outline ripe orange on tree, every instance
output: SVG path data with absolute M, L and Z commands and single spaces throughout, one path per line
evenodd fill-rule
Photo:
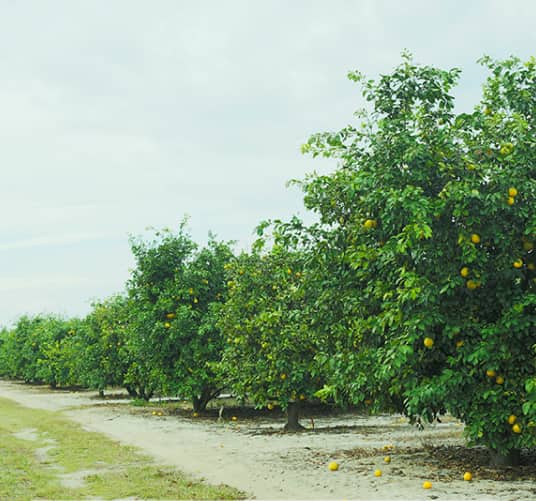
M 363 225 L 366 229 L 370 229 L 375 228 L 377 227 L 377 223 L 376 220 L 372 219 L 366 219 Z
M 470 290 L 474 290 L 480 287 L 480 282 L 471 279 L 466 282 L 466 287 Z

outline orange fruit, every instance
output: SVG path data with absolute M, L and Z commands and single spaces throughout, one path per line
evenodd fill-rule
M 486 375 L 491 378 L 491 377 L 495 377 L 496 375 L 496 374 L 495 370 L 491 369 L 489 369 L 486 371 Z
M 513 432 L 518 434 L 521 433 L 521 426 L 517 423 L 512 426 L 512 430 Z
M 472 476 L 471 472 L 465 472 L 463 476 L 464 481 L 470 481 L 472 480 Z
M 465 278 L 469 275 L 469 271 L 470 271 L 468 267 L 463 267 L 460 271 L 460 275 Z
M 523 266 L 523 261 L 520 257 L 519 259 L 516 259 L 513 263 L 514 268 L 519 269 Z
M 515 187 L 511 187 L 508 189 L 508 193 L 509 197 L 513 197 L 517 196 L 518 192 L 516 188 Z
M 515 201 L 514 197 L 508 197 L 507 202 L 507 204 L 511 206 L 514 205 Z
M 481 237 L 477 234 L 475 233 L 471 235 L 471 242 L 475 244 L 479 244 L 481 241 Z
M 384 462 L 388 464 L 391 462 L 391 457 L 389 456 L 385 456 L 384 458 Z
M 501 376 L 497 376 L 496 379 L 496 383 L 500 385 L 502 385 L 504 382 L 504 378 Z
M 423 488 L 426 489 L 431 489 L 432 487 L 432 483 L 428 481 L 425 481 L 422 485 Z
M 515 422 L 517 418 L 516 416 L 512 414 L 512 415 L 509 416 L 507 420 L 510 425 L 514 425 Z
M 281 380 L 285 380 L 287 377 L 288 376 L 284 373 L 283 372 L 280 376 Z
M 337 462 L 333 461 L 328 464 L 328 469 L 331 471 L 337 471 L 339 468 L 339 464 Z
M 481 284 L 477 281 L 471 279 L 466 282 L 466 286 L 469 290 L 473 290 L 477 289 L 480 285 Z
M 428 348 L 432 348 L 434 343 L 434 340 L 432 338 L 426 337 L 423 342 L 424 346 Z
M 376 228 L 377 224 L 377 223 L 375 220 L 371 219 L 367 219 L 366 221 L 365 219 L 364 226 L 367 230 L 368 229 Z
M 374 476 L 379 477 L 382 475 L 382 471 L 378 469 L 374 471 Z

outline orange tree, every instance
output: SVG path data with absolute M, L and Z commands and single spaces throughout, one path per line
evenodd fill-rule
M 0 374 L 5 377 L 23 380 L 26 382 L 38 382 L 38 361 L 42 356 L 41 345 L 41 341 L 37 335 L 37 326 L 44 320 L 39 317 L 31 317 L 24 315 L 19 318 L 12 329 L 3 329 L 3 341 L 1 346 L 2 354 L 2 365 L 0 370 Z
M 128 285 L 128 297 L 127 349 L 130 354 L 130 361 L 124 381 L 143 398 L 150 398 L 155 391 L 191 399 L 195 411 L 203 410 L 211 399 L 219 393 L 221 385 L 214 368 L 220 357 L 222 346 L 221 334 L 216 325 L 219 309 L 227 296 L 223 266 L 233 258 L 230 246 L 211 237 L 206 247 L 199 250 L 182 225 L 177 233 L 165 230 L 157 233 L 153 241 L 132 240 L 132 248 L 137 264 Z
M 34 317 L 24 316 L 20 317 L 12 330 L 4 330 L 4 340 L 1 347 L 2 352 L 0 374 L 15 379 L 20 379 L 26 382 L 45 383 L 53 387 L 60 385 L 64 386 L 79 384 L 76 362 L 74 336 L 76 330 L 81 323 L 79 319 L 71 319 L 67 320 L 53 315 L 42 315 Z
M 320 339 L 307 324 L 307 296 L 304 284 L 307 272 L 304 268 L 304 255 L 298 251 L 277 243 L 268 251 L 263 251 L 260 239 L 251 253 L 243 253 L 229 268 L 229 296 L 222 313 L 220 325 L 227 342 L 221 366 L 229 387 L 237 397 L 246 398 L 258 407 L 266 407 L 270 409 L 279 404 L 287 413 L 286 431 L 300 430 L 299 413 L 300 402 L 312 398 L 321 385 L 320 372 L 315 356 Z
M 361 84 L 371 110 L 358 113 L 363 123 L 358 127 L 349 126 L 338 132 L 313 135 L 304 147 L 304 152 L 338 158 L 341 167 L 329 176 L 310 176 L 303 183 L 305 205 L 319 215 L 317 251 L 327 246 L 331 236 L 344 239 L 344 261 L 353 271 L 354 295 L 346 298 L 345 329 L 340 331 L 342 352 L 331 356 L 331 380 L 321 394 L 371 401 L 374 408 L 398 406 L 414 419 L 431 420 L 447 410 L 464 421 L 469 440 L 491 447 L 497 461 L 515 461 L 519 448 L 535 446 L 535 261 L 534 257 L 536 173 L 536 60 L 524 64 L 514 58 L 499 62 L 486 58 L 481 61 L 491 70 L 481 101 L 471 113 L 455 115 L 451 92 L 460 72 L 415 65 L 407 54 L 402 64 L 391 73 L 373 81 L 356 72 L 348 76 Z
M 36 373 L 37 381 L 48 384 L 53 388 L 57 386 L 79 385 L 79 374 L 76 362 L 79 358 L 78 347 L 76 340 L 76 333 L 83 327 L 83 321 L 75 318 L 67 319 L 51 315 L 43 317 L 36 327 L 33 335 L 37 337 L 41 355 L 37 361 L 37 368 Z
M 128 310 L 126 297 L 121 294 L 92 304 L 92 311 L 88 314 L 75 332 L 73 353 L 76 357 L 75 365 L 80 383 L 86 387 L 98 390 L 102 397 L 107 386 L 120 386 L 124 385 L 125 374 L 128 366 L 129 354 L 125 345 L 126 327 Z M 134 392 L 126 385 L 131 394 Z

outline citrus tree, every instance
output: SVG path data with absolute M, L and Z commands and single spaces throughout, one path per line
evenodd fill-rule
M 167 391 L 192 401 L 194 413 L 204 410 L 209 401 L 218 395 L 223 388 L 224 382 L 218 375 L 217 368 L 224 346 L 223 336 L 217 324 L 222 306 L 227 298 L 227 290 L 225 267 L 235 258 L 229 244 L 211 238 L 206 247 L 197 250 L 192 256 L 181 276 L 177 276 L 159 302 L 158 307 L 165 317 L 164 325 L 173 344 L 181 349 L 172 369 L 172 377 L 167 386 Z
M 20 317 L 13 328 L 3 330 L 3 341 L 1 346 L 2 352 L 2 375 L 9 378 L 23 380 L 26 382 L 33 382 L 37 381 L 38 359 L 42 356 L 41 352 L 39 339 L 35 333 L 36 327 L 42 320 L 40 317 L 30 317 L 25 315 Z
M 74 342 L 76 347 L 73 354 L 78 354 L 76 364 L 80 382 L 85 387 L 98 390 L 102 397 L 106 388 L 110 386 L 123 386 L 129 359 L 129 354 L 125 345 L 126 327 L 128 315 L 127 302 L 125 295 L 116 295 L 107 299 L 96 302 L 92 305 L 92 310 L 85 318 L 83 323 L 76 329 Z M 133 390 L 126 385 L 127 389 L 133 395 Z
M 0 377 L 4 377 L 8 375 L 8 362 L 6 344 L 10 335 L 9 330 L 5 327 L 0 328 Z
M 320 371 L 315 359 L 319 340 L 307 323 L 306 307 L 307 299 L 303 283 L 307 272 L 304 268 L 304 258 L 302 254 L 277 243 L 269 250 L 264 252 L 261 247 L 255 247 L 251 253 L 243 253 L 229 268 L 229 297 L 223 310 L 220 325 L 227 342 L 221 366 L 233 394 L 241 398 L 246 398 L 258 407 L 266 407 L 270 409 L 276 404 L 287 410 L 286 431 L 296 431 L 302 428 L 299 422 L 299 412 L 300 402 L 311 398 L 321 386 Z
M 360 84 L 371 109 L 357 113 L 363 122 L 334 133 L 315 134 L 304 147 L 305 152 L 339 159 L 340 166 L 331 176 L 311 176 L 302 183 L 306 206 L 318 214 L 323 232 L 315 230 L 319 252 L 332 236 L 344 239 L 344 261 L 353 271 L 354 295 L 346 301 L 348 314 L 357 320 L 339 331 L 342 351 L 331 363 L 331 381 L 322 394 L 369 401 L 374 408 L 400 407 L 414 419 L 432 420 L 445 410 L 465 421 L 468 439 L 491 447 L 499 461 L 515 461 L 518 449 L 536 445 L 534 424 L 535 326 L 535 261 L 534 256 L 536 175 L 536 60 L 523 63 L 514 58 L 503 61 L 481 60 L 491 71 L 482 99 L 472 112 L 455 115 L 452 91 L 460 71 L 415 65 L 408 54 L 401 65 L 375 82 L 354 71 L 349 77 Z
M 40 355 L 36 362 L 36 381 L 47 384 L 53 387 L 79 385 L 79 374 L 77 364 L 79 357 L 79 346 L 76 342 L 76 333 L 84 323 L 77 318 L 67 319 L 51 315 L 42 318 L 40 322 L 36 324 L 33 334 L 37 339 Z
M 73 342 L 75 330 L 80 323 L 78 319 L 65 319 L 52 315 L 43 315 L 32 317 L 24 315 L 18 319 L 13 329 L 3 331 L 3 341 L 1 347 L 1 374 L 6 377 L 22 380 L 29 383 L 44 383 L 54 387 L 60 385 L 64 386 L 78 384 L 78 374 L 76 368 L 75 344 Z
M 214 368 L 220 357 L 222 346 L 221 335 L 216 323 L 219 308 L 226 298 L 224 266 L 233 256 L 230 246 L 211 237 L 207 246 L 199 250 L 182 225 L 177 233 L 166 230 L 157 232 L 154 241 L 132 240 L 132 248 L 137 264 L 128 285 L 129 304 L 128 309 L 127 346 L 131 359 L 125 379 L 143 398 L 149 398 L 155 391 L 191 399 L 195 411 L 203 410 L 211 399 L 219 393 L 221 385 Z

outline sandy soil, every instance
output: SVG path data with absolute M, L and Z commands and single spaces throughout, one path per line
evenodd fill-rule
M 240 419 L 234 422 L 227 418 L 220 422 L 213 418 L 192 419 L 175 415 L 153 416 L 151 410 L 125 405 L 124 401 L 106 401 L 100 404 L 91 392 L 52 391 L 45 388 L 0 381 L 0 396 L 14 400 L 28 407 L 61 411 L 86 429 L 103 433 L 125 444 L 137 446 L 160 463 L 174 466 L 192 475 L 204 478 L 212 483 L 225 483 L 247 492 L 253 497 L 263 499 L 473 499 L 527 500 L 536 498 L 536 485 L 530 477 L 513 481 L 495 480 L 475 465 L 472 482 L 463 482 L 463 472 L 472 465 L 453 464 L 439 455 L 434 447 L 463 445 L 461 424 L 451 419 L 418 431 L 401 416 L 363 416 L 352 414 L 316 417 L 314 421 L 315 429 L 298 434 L 281 434 L 282 421 L 269 416 L 253 419 Z M 333 472 L 328 470 L 327 465 L 332 459 L 340 463 L 340 470 Z M 426 479 L 432 482 L 433 488 L 425 491 L 421 486 Z M 384 463 L 385 454 L 390 454 L 391 464 Z M 376 469 L 382 469 L 382 477 L 373 476 Z M 388 445 L 394 447 L 389 453 L 383 449 Z M 310 426 L 308 418 L 302 423 Z

